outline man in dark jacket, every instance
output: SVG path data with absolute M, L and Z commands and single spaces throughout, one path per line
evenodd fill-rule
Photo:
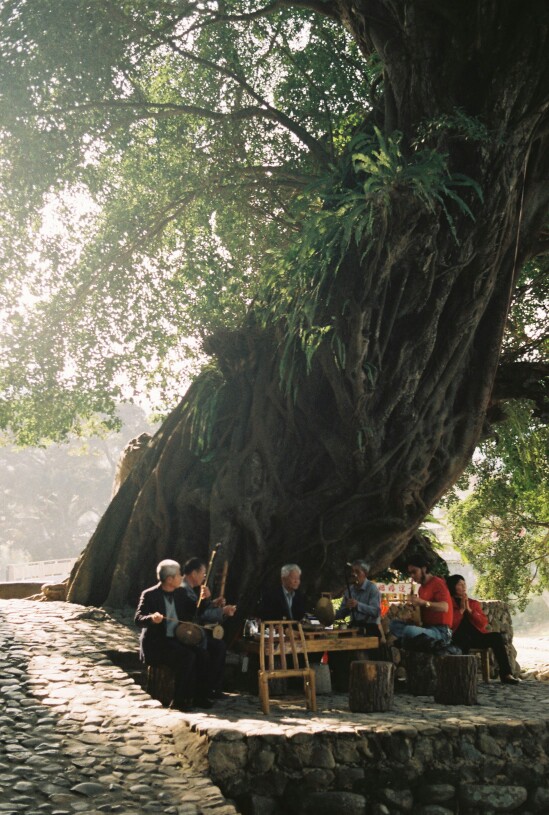
M 167 665 L 173 668 L 175 675 L 175 691 L 172 706 L 182 710 L 189 710 L 192 706 L 211 707 L 213 703 L 207 695 L 211 682 L 210 660 L 207 647 L 203 647 L 203 643 L 193 646 L 184 644 L 177 639 L 175 632 L 180 621 L 195 621 L 197 597 L 193 600 L 181 586 L 182 578 L 180 564 L 172 560 L 163 560 L 158 564 L 157 573 L 159 583 L 142 592 L 135 617 L 136 625 L 141 628 L 140 647 L 140 656 L 147 665 Z
M 286 564 L 281 569 L 281 585 L 263 595 L 261 599 L 257 615 L 263 620 L 275 620 L 292 619 L 300 622 L 305 614 L 306 609 L 304 596 L 299 587 L 301 579 L 301 568 L 296 564 Z

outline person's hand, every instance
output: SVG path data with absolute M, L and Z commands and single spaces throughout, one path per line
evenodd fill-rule
M 425 601 L 421 598 L 417 596 L 413 595 L 411 596 L 410 597 L 410 604 L 415 607 L 417 606 L 421 606 L 425 605 Z
M 211 596 L 211 591 L 205 584 L 201 586 L 200 591 L 200 601 L 202 601 L 210 598 Z
M 226 599 L 223 597 L 218 597 L 212 601 L 212 605 L 215 607 L 224 607 L 226 604 Z
M 356 599 L 352 598 L 348 598 L 346 601 L 346 607 L 350 609 L 354 609 L 358 606 L 358 602 Z
M 151 619 L 154 624 L 159 624 L 160 622 L 161 624 L 164 619 L 164 615 L 163 615 L 159 612 L 155 612 L 151 615 Z
M 231 617 L 235 614 L 237 607 L 236 605 L 224 605 L 222 611 L 223 609 L 223 615 L 226 616 Z
M 465 593 L 462 599 L 462 610 L 471 613 L 472 611 L 469 603 L 469 599 Z

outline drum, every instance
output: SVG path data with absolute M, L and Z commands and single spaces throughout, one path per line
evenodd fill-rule
M 223 639 L 224 635 L 224 627 L 220 624 L 208 624 L 204 626 L 207 631 L 209 631 L 213 639 Z
M 178 641 L 185 645 L 195 646 L 200 644 L 204 635 L 204 631 L 202 627 L 196 624 L 189 622 L 182 622 L 175 628 L 175 635 Z

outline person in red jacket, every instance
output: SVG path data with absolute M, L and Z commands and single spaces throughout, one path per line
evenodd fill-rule
M 390 630 L 402 648 L 437 653 L 454 653 L 458 650 L 451 646 L 452 633 L 451 628 L 452 619 L 451 598 L 444 580 L 430 573 L 430 562 L 422 555 L 409 556 L 407 564 L 407 572 L 419 586 L 418 596 L 410 596 L 410 604 L 418 608 L 421 616 L 421 626 L 414 622 L 411 614 L 409 620 L 393 619 L 390 623 Z
M 463 654 L 467 654 L 471 648 L 492 648 L 497 662 L 502 683 L 515 685 L 521 682 L 513 676 L 504 640 L 501 632 L 487 632 L 487 626 L 488 620 L 482 609 L 481 605 L 478 601 L 468 597 L 465 579 L 462 575 L 455 574 L 445 578 L 452 600 L 453 617 L 452 622 L 452 642 L 462 650 Z

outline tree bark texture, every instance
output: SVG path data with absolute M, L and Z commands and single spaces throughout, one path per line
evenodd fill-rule
M 367 712 L 386 711 L 392 709 L 394 694 L 394 664 L 387 662 L 355 661 L 351 663 L 349 690 L 349 707 L 352 712 Z
M 441 122 L 458 111 L 482 123 L 484 136 L 478 139 L 440 125 L 435 149 L 447 155 L 449 171 L 470 177 L 482 188 L 483 200 L 464 188 L 460 193 L 474 214 L 473 221 L 448 200 L 455 236 L 441 206 L 434 211 L 420 205 L 409 187 L 395 183 L 375 222 L 375 237 L 350 243 L 324 308 L 323 320 L 335 329 L 345 348 L 345 363 L 337 362 L 328 338 L 315 354 L 310 372 L 301 375 L 294 400 L 280 386 L 282 327 L 260 328 L 251 309 L 249 323 L 242 331 L 221 332 L 210 338 L 208 347 L 222 374 L 211 438 L 200 453 L 193 444 L 193 428 L 208 373 L 193 385 L 149 445 L 133 477 L 123 482 L 71 576 L 68 598 L 75 603 L 117 605 L 135 602 L 142 588 L 153 582 L 156 563 L 166 556 L 182 561 L 194 554 L 206 558 L 216 543 L 224 544 L 218 560 L 231 562 L 225 596 L 238 603 L 241 618 L 253 613 L 262 582 L 276 579 L 281 564 L 298 561 L 304 571 L 304 584 L 312 599 L 343 584 L 343 563 L 359 555 L 373 563 L 373 573 L 386 567 L 404 548 L 434 504 L 456 481 L 475 450 L 490 406 L 508 308 L 517 273 L 542 226 L 548 202 L 549 10 L 545 2 L 456 3 L 444 0 L 403 3 L 388 0 L 338 1 L 323 6 L 347 26 L 365 55 L 377 50 L 384 68 L 384 108 L 366 113 L 386 135 L 399 129 L 405 151 L 424 122 Z
M 442 704 L 473 705 L 477 703 L 477 673 L 478 663 L 475 655 L 449 655 L 435 658 L 436 681 L 434 695 L 435 701 Z

